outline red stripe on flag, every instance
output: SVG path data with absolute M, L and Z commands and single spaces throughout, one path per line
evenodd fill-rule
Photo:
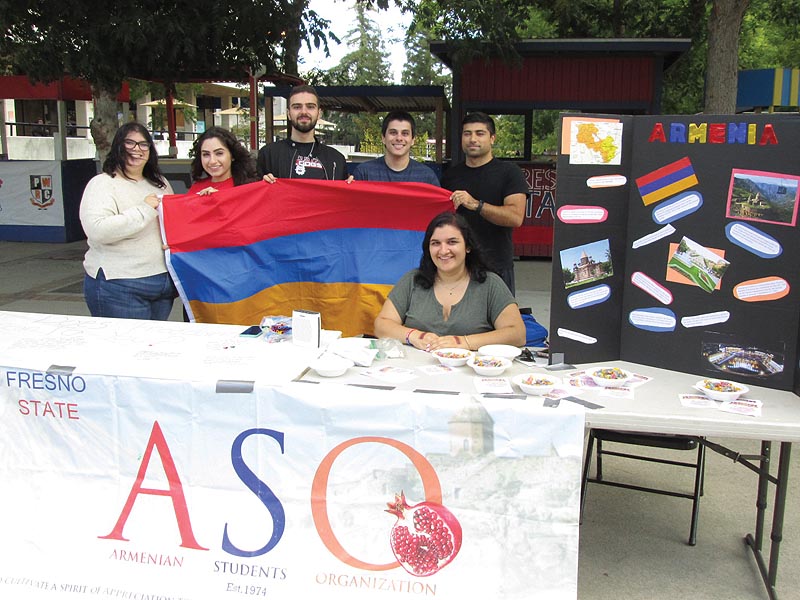
M 636 179 L 636 183 L 638 187 L 651 183 L 665 176 L 673 173 L 687 167 L 692 167 L 689 157 L 685 157 L 658 169 Z
M 166 196 L 162 203 L 162 218 L 171 252 L 183 252 L 222 247 L 241 246 L 268 239 L 321 230 L 353 228 L 375 228 L 423 231 L 434 215 L 452 208 L 449 191 L 423 183 L 392 183 L 357 181 L 348 184 L 342 181 L 319 181 L 282 179 L 273 184 L 257 182 L 204 196 L 192 194 Z

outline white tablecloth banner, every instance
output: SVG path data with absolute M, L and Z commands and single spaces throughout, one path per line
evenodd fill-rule
M 234 392 L 238 383 L 201 385 L 177 381 L 0 369 L 0 598 L 128 598 L 137 600 L 226 598 L 577 598 L 578 524 L 583 413 L 535 407 L 538 403 L 511 399 L 395 392 L 329 384 L 295 384 Z M 445 532 L 433 541 L 386 509 L 402 491 L 409 506 L 426 501 L 428 517 Z M 394 550 L 407 553 L 400 565 L 389 540 L 410 537 L 411 551 L 394 542 Z

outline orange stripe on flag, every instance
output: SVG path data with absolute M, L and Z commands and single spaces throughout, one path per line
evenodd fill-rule
M 668 185 L 642 197 L 643 202 L 645 206 L 652 204 L 698 184 L 698 180 L 695 174 Z
M 273 286 L 254 295 L 236 302 L 220 304 L 190 301 L 196 322 L 225 323 L 247 325 L 258 324 L 264 316 L 291 316 L 294 309 L 312 308 L 322 314 L 322 328 L 340 329 L 343 336 L 352 336 L 364 333 L 372 335 L 374 320 L 393 286 L 376 284 L 295 282 Z

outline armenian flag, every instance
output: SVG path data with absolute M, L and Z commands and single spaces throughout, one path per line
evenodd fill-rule
M 167 247 L 167 264 L 192 321 L 249 325 L 260 323 L 262 316 L 290 316 L 295 308 L 321 312 L 323 328 L 342 331 L 344 336 L 372 332 L 374 319 L 392 287 L 405 272 L 418 266 L 425 229 L 433 216 L 452 208 L 449 191 L 426 184 L 326 181 L 280 179 L 276 183 L 256 182 L 203 196 L 192 194 L 165 196 L 160 206 L 162 231 Z
M 688 156 L 676 161 L 636 179 L 636 183 L 645 206 L 646 206 L 678 193 L 699 183 L 690 160 Z

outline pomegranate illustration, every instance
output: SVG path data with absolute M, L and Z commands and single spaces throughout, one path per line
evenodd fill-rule
M 391 530 L 390 541 L 393 553 L 403 568 L 411 574 L 418 576 L 429 576 L 437 572 L 452 561 L 460 550 L 462 539 L 461 525 L 454 515 L 443 505 L 431 502 L 424 502 L 411 506 L 406 501 L 404 493 L 400 493 L 393 502 L 389 502 L 387 512 L 396 516 L 397 520 Z

